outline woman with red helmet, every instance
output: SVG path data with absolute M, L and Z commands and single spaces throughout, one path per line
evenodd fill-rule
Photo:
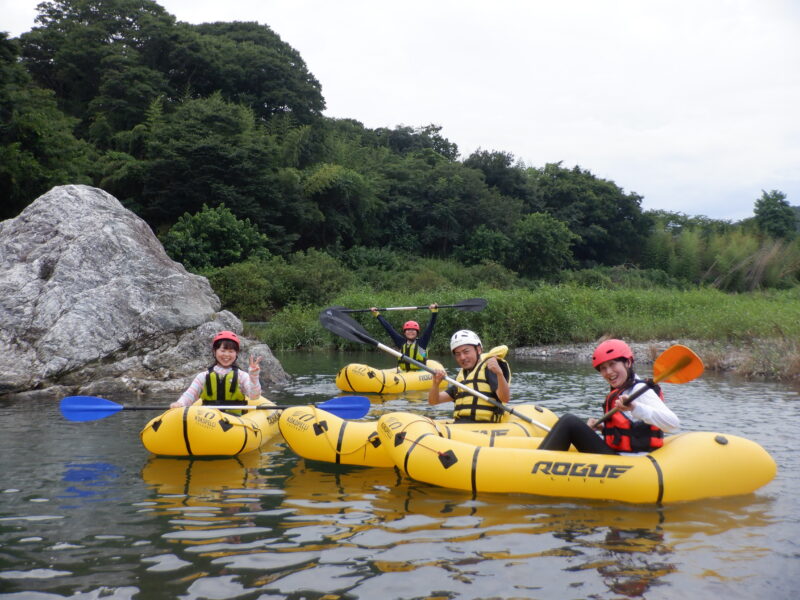
M 603 423 L 602 437 L 598 436 L 595 427 L 599 419 L 590 418 L 585 422 L 571 413 L 562 416 L 539 445 L 540 450 L 567 450 L 573 444 L 578 451 L 603 454 L 616 454 L 628 452 L 648 452 L 663 446 L 663 432 L 672 433 L 680 427 L 679 419 L 664 403 L 660 388 L 649 389 L 629 404 L 624 404 L 629 396 L 647 384 L 636 376 L 633 368 L 634 356 L 629 346 L 623 340 L 609 339 L 598 345 L 592 356 L 592 365 L 609 384 L 610 390 L 604 403 L 604 413 L 616 408 L 620 410 Z
M 197 374 L 188 388 L 177 401 L 170 404 L 171 408 L 190 406 L 200 399 L 204 404 L 233 406 L 247 404 L 247 399 L 258 399 L 262 393 L 259 379 L 261 356 L 250 356 L 247 376 L 243 376 L 236 363 L 240 347 L 240 339 L 234 332 L 225 330 L 215 335 L 212 341 L 212 350 L 215 362 L 207 369 Z
M 427 348 L 431 338 L 438 314 L 438 304 L 434 303 L 428 306 L 432 316 L 421 336 L 419 322 L 411 320 L 404 323 L 402 336 L 392 326 L 379 312 L 374 306 L 370 310 L 387 332 L 396 346 L 402 354 L 423 363 L 427 362 Z M 405 371 L 419 370 L 419 367 L 410 364 L 398 358 L 398 369 Z

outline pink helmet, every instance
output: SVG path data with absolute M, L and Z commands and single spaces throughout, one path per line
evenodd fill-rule
M 403 326 L 403 331 L 410 329 L 411 329 L 415 330 L 419 332 L 420 331 L 420 327 L 418 322 L 411 320 L 412 321 L 407 321 Z
M 213 338 L 212 343 L 212 347 L 216 348 L 219 342 L 226 340 L 235 343 L 238 352 L 240 345 L 240 341 L 238 336 L 232 331 L 225 330 L 220 332 Z
M 633 361 L 634 357 L 631 349 L 624 341 L 617 339 L 609 339 L 599 344 L 592 355 L 592 366 L 596 368 L 606 361 L 621 358 L 625 358 Z

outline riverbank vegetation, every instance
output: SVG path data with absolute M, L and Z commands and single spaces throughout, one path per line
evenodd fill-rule
M 356 120 L 325 118 L 323 90 L 298 53 L 265 24 L 240 23 L 182 24 L 152 0 L 107 0 L 100 6 L 80 0 L 55 0 L 38 5 L 37 27 L 14 40 L 0 32 L 0 111 L 5 125 L 0 132 L 0 218 L 11 218 L 55 184 L 90 183 L 111 193 L 153 227 L 171 257 L 208 278 L 225 307 L 247 321 L 266 323 L 257 329 L 276 348 L 302 348 L 341 345 L 317 324 L 318 310 L 332 304 L 359 307 L 443 303 L 480 295 L 490 301 L 483 313 L 443 311 L 432 351 L 442 352 L 449 331 L 470 326 L 492 341 L 517 346 L 621 336 L 634 340 L 692 338 L 731 346 L 775 349 L 774 358 L 754 360 L 753 372 L 791 373 L 799 320 L 800 250 L 798 212 L 779 189 L 764 190 L 754 201 L 753 217 L 736 223 L 642 208 L 643 197 L 580 166 L 525 164 L 508 151 L 479 149 L 465 157 L 436 124 L 371 129 Z M 361 319 L 378 336 L 371 317 Z
M 417 259 L 402 267 L 393 262 L 384 269 L 369 265 L 354 270 L 326 253 L 316 251 L 294 255 L 290 260 L 255 260 L 205 272 L 227 308 L 250 321 L 246 332 L 267 341 L 275 349 L 353 348 L 357 346 L 332 335 L 319 325 L 318 312 L 327 305 L 364 309 L 373 306 L 426 306 L 432 302 L 449 305 L 471 297 L 484 297 L 489 303 L 481 313 L 442 309 L 430 352 L 446 354 L 449 334 L 462 327 L 476 330 L 488 345 L 507 344 L 513 348 L 542 345 L 593 342 L 604 336 L 616 336 L 639 342 L 651 340 L 692 341 L 710 369 L 735 370 L 742 375 L 794 379 L 800 376 L 800 286 L 733 293 L 672 278 L 662 271 L 620 267 L 563 272 L 560 279 L 549 281 L 526 280 L 496 264 L 466 266 L 451 260 Z M 397 326 L 408 318 L 426 322 L 429 312 L 424 310 L 385 314 Z M 353 315 L 378 340 L 386 341 L 382 329 L 370 314 Z M 392 255 L 383 250 L 380 254 L 387 260 Z
M 374 306 L 424 306 L 434 301 L 447 305 L 472 297 L 488 299 L 488 306 L 481 312 L 462 312 L 455 309 L 442 309 L 430 349 L 433 354 L 447 354 L 449 334 L 458 329 L 467 328 L 476 330 L 487 345 L 505 344 L 516 347 L 593 342 L 605 336 L 620 337 L 631 341 L 668 340 L 675 343 L 690 343 L 702 356 L 709 369 L 734 370 L 745 376 L 761 375 L 788 380 L 800 377 L 800 288 L 739 294 L 730 294 L 709 288 L 680 289 L 652 288 L 601 289 L 570 283 L 542 283 L 530 289 L 501 290 L 488 288 L 442 288 L 434 292 L 377 292 L 353 289 L 332 297 L 327 305 L 363 308 Z M 318 316 L 321 304 L 287 306 L 268 322 L 247 324 L 246 331 L 265 340 L 275 349 L 334 347 L 354 350 L 357 345 L 335 337 L 319 325 Z M 373 337 L 386 343 L 385 333 L 370 314 L 353 315 Z M 424 323 L 430 316 L 426 309 L 410 313 L 388 313 L 386 317 L 398 327 L 404 320 L 412 318 Z

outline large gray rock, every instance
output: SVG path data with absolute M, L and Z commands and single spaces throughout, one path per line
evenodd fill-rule
M 217 331 L 228 329 L 240 333 L 243 325 L 232 313 L 220 310 L 220 301 L 205 278 L 187 272 L 183 266 L 170 259 L 148 225 L 106 192 L 86 185 L 58 186 L 36 200 L 17 217 L 0 223 L 0 396 L 22 392 L 59 396 L 69 393 L 104 395 L 126 392 L 157 394 L 183 391 L 193 375 L 213 362 L 209 341 Z M 262 354 L 262 385 L 287 382 L 288 376 L 265 344 L 244 339 L 240 365 L 245 367 L 248 353 Z

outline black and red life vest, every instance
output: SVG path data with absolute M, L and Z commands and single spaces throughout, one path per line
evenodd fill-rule
M 606 444 L 612 449 L 623 452 L 648 452 L 662 447 L 664 434 L 662 430 L 643 421 L 633 421 L 624 411 L 618 411 L 609 418 L 603 425 L 603 436 Z M 606 397 L 604 405 L 604 412 L 609 412 L 614 408 L 617 398 L 630 388 L 626 387 L 613 389 Z M 654 385 L 652 389 L 664 400 L 662 391 L 658 385 Z M 634 384 L 646 382 L 640 379 L 634 379 Z

